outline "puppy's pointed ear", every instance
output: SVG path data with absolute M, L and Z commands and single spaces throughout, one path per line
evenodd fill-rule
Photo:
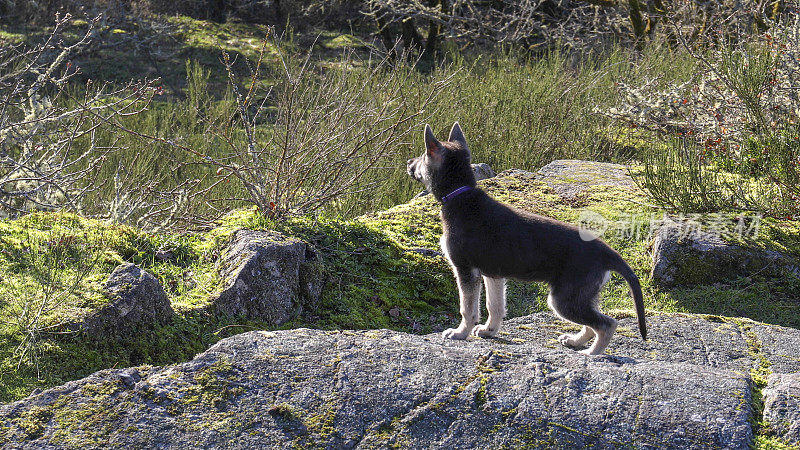
M 427 123 L 425 127 L 424 139 L 425 143 L 426 151 L 429 156 L 436 156 L 440 153 L 441 145 L 434 135 L 432 129 Z
M 448 140 L 449 141 L 458 143 L 463 149 L 468 150 L 466 139 L 460 126 L 458 122 L 455 122 L 450 132 Z

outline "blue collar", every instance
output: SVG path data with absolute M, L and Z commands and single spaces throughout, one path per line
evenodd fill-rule
M 455 197 L 465 192 L 467 192 L 473 189 L 473 187 L 469 186 L 463 186 L 458 188 L 446 195 L 442 197 L 441 202 L 443 204 Z

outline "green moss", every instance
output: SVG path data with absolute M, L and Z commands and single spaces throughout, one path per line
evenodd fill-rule
M 501 414 L 503 422 L 505 422 L 511 417 L 517 414 L 518 411 L 517 408 L 511 408 L 513 409 L 509 409 L 501 411 Z
M 13 425 L 18 427 L 25 433 L 25 439 L 29 439 L 31 440 L 39 438 L 44 432 L 46 424 L 53 418 L 53 412 L 50 408 L 37 406 L 35 406 L 23 412 L 16 418 L 12 420 Z
M 320 35 L 322 45 L 329 49 L 358 48 L 363 48 L 367 47 L 367 43 L 362 39 L 351 34 L 344 34 L 325 32 Z
M 177 401 L 186 407 L 209 406 L 221 411 L 228 402 L 243 393 L 243 388 L 237 385 L 234 367 L 227 359 L 223 358 L 206 367 L 193 376 L 194 383 L 190 384 L 179 390 Z
M 339 408 L 340 407 L 338 398 L 334 398 L 328 399 L 321 407 L 319 412 L 308 417 L 304 422 L 310 432 L 314 433 L 320 441 L 325 441 L 336 431 L 333 425 Z
M 213 259 L 198 251 L 202 235 L 152 235 L 130 227 L 112 225 L 70 214 L 34 213 L 17 220 L 0 220 L 0 296 L 6 301 L 0 302 L 0 402 L 26 396 L 35 387 L 47 387 L 77 378 L 106 367 L 175 362 L 192 356 L 228 333 L 218 330 L 232 324 L 230 320 L 211 317 L 199 310 L 208 300 L 219 282 Z M 114 337 L 99 341 L 77 333 L 40 335 L 35 341 L 27 340 L 28 330 L 39 328 L 51 331 L 65 331 L 66 324 L 79 322 L 82 318 L 107 304 L 109 299 L 104 294 L 103 285 L 113 269 L 122 261 L 133 262 L 156 276 L 170 296 L 174 306 L 179 312 L 170 323 L 141 328 L 121 346 Z M 35 322 L 22 313 L 38 306 L 44 307 L 44 313 Z M 154 257 L 158 249 L 169 250 L 173 259 L 161 261 Z M 238 322 L 246 327 L 256 322 Z M 30 349 L 25 355 L 20 352 L 26 348 Z
M 767 388 L 769 374 L 773 373 L 770 368 L 771 364 L 762 350 L 761 342 L 752 327 L 753 322 L 745 319 L 726 319 L 738 325 L 748 346 L 748 353 L 755 360 L 755 364 L 750 370 L 751 389 L 750 406 L 752 413 L 750 420 L 753 431 L 755 448 L 784 448 L 773 444 L 780 444 L 780 441 L 770 436 L 770 423 L 763 418 L 764 405 L 763 398 L 763 389 Z
M 586 434 L 581 432 L 576 429 L 560 423 L 554 422 L 548 422 L 548 427 L 558 428 L 569 432 L 572 433 L 585 436 Z
M 120 391 L 118 383 L 109 381 L 103 381 L 96 385 L 85 385 L 82 390 L 87 396 L 78 403 L 73 395 L 65 395 L 58 398 L 50 407 L 53 414 L 53 426 L 50 435 L 50 441 L 55 444 L 59 444 L 74 448 L 107 445 L 109 436 L 117 429 L 117 421 L 120 417 L 118 408 L 117 395 Z
M 102 284 L 114 268 L 122 262 L 132 262 L 155 274 L 169 293 L 175 296 L 178 304 L 209 289 L 214 280 L 210 275 L 214 267 L 193 248 L 198 237 L 153 235 L 125 226 L 111 225 L 69 214 L 35 213 L 16 220 L 0 220 L 0 270 L 4 275 L 4 287 L 17 291 L 15 297 L 38 297 L 46 289 L 53 285 L 66 289 L 77 279 L 80 284 L 64 298 L 59 299 L 59 305 L 42 325 L 47 326 L 67 320 L 75 321 L 108 302 L 102 291 Z M 154 256 L 159 249 L 168 250 L 175 259 L 161 262 Z
M 211 50 L 218 52 L 222 50 L 241 53 L 252 59 L 256 59 L 263 44 L 264 38 L 268 36 L 268 30 L 265 25 L 229 22 L 221 23 L 196 19 L 185 16 L 172 16 L 166 20 L 177 27 L 179 34 L 186 46 Z M 267 55 L 274 55 L 276 51 L 274 45 L 267 43 Z
M 800 449 L 800 446 L 787 442 L 779 438 L 767 436 L 760 435 L 755 437 L 755 441 L 753 447 L 757 450 L 796 450 Z
M 19 33 L 11 32 L 4 30 L 0 30 L 0 42 L 11 44 L 17 44 L 21 43 L 25 41 L 27 36 L 23 33 Z
M 482 408 L 486 404 L 488 400 L 487 386 L 489 379 L 489 375 L 483 375 L 478 378 L 480 384 L 475 394 L 475 402 L 478 408 Z

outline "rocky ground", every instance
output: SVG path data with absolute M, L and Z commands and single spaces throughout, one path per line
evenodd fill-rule
M 438 334 L 415 335 L 385 330 L 329 332 L 309 329 L 245 333 L 225 339 L 187 363 L 172 366 L 107 370 L 0 408 L 7 447 L 103 447 L 136 448 L 158 446 L 243 448 L 305 446 L 332 448 L 412 447 L 416 448 L 537 447 L 748 448 L 753 438 L 753 425 L 761 420 L 760 401 L 766 405 L 763 412 L 784 440 L 798 443 L 798 382 L 800 334 L 797 330 L 717 317 L 673 314 L 648 316 L 651 340 L 644 342 L 637 337 L 635 319 L 624 318 L 606 356 L 588 357 L 556 344 L 557 336 L 569 328 L 546 312 L 508 321 L 498 339 L 443 340 Z M 763 370 L 772 370 L 763 393 L 756 388 Z

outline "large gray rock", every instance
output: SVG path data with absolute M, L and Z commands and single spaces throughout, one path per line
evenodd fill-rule
M 686 286 L 701 284 L 709 284 L 756 274 L 760 276 L 781 276 L 787 271 L 797 272 L 797 268 L 789 257 L 777 252 L 758 249 L 728 243 L 719 235 L 704 231 L 693 222 L 678 222 L 667 218 L 654 234 L 652 251 L 653 267 L 651 274 L 654 281 L 661 286 L 667 288 L 679 285 Z
M 763 417 L 769 433 L 795 445 L 800 445 L 800 332 L 795 331 L 788 333 L 784 332 L 785 328 L 773 325 L 755 324 L 750 327 L 749 331 L 763 353 L 767 355 L 765 364 L 772 373 L 768 378 L 766 387 L 763 391 L 764 410 Z
M 800 332 L 785 333 L 786 328 L 774 325 L 764 324 L 753 324 L 748 331 L 752 333 L 753 337 L 759 344 L 760 349 L 769 355 L 770 371 L 777 373 L 793 373 L 800 372 Z
M 219 261 L 219 271 L 225 283 L 223 291 L 212 301 L 218 313 L 264 320 L 277 324 L 283 323 L 299 313 L 303 305 L 313 307 L 314 302 L 319 298 L 323 283 L 321 270 L 316 267 L 316 258 L 306 242 L 271 231 L 238 230 L 234 235 L 227 251 Z
M 0 407 L 0 445 L 31 448 L 68 447 L 284 448 L 293 446 L 331 448 L 501 448 L 540 447 L 563 448 L 748 448 L 753 438 L 752 424 L 761 420 L 751 406 L 753 387 L 749 370 L 773 355 L 748 332 L 755 324 L 719 318 L 683 315 L 649 316 L 651 341 L 643 342 L 635 334 L 635 319 L 623 318 L 606 356 L 588 357 L 557 345 L 556 337 L 567 327 L 547 313 L 508 320 L 498 339 L 443 340 L 438 334 L 419 336 L 385 330 L 349 331 L 299 330 L 245 333 L 223 340 L 187 363 L 167 367 L 108 370 Z M 771 421 L 797 428 L 796 409 L 776 409 Z M 774 330 L 793 339 L 800 339 L 800 330 L 783 328 Z
M 105 285 L 105 291 L 110 303 L 87 317 L 75 327 L 82 329 L 90 334 L 113 334 L 143 326 L 151 326 L 155 323 L 166 323 L 171 318 L 173 311 L 169 299 L 158 280 L 151 274 L 133 264 L 127 263 L 117 266 L 109 277 Z

